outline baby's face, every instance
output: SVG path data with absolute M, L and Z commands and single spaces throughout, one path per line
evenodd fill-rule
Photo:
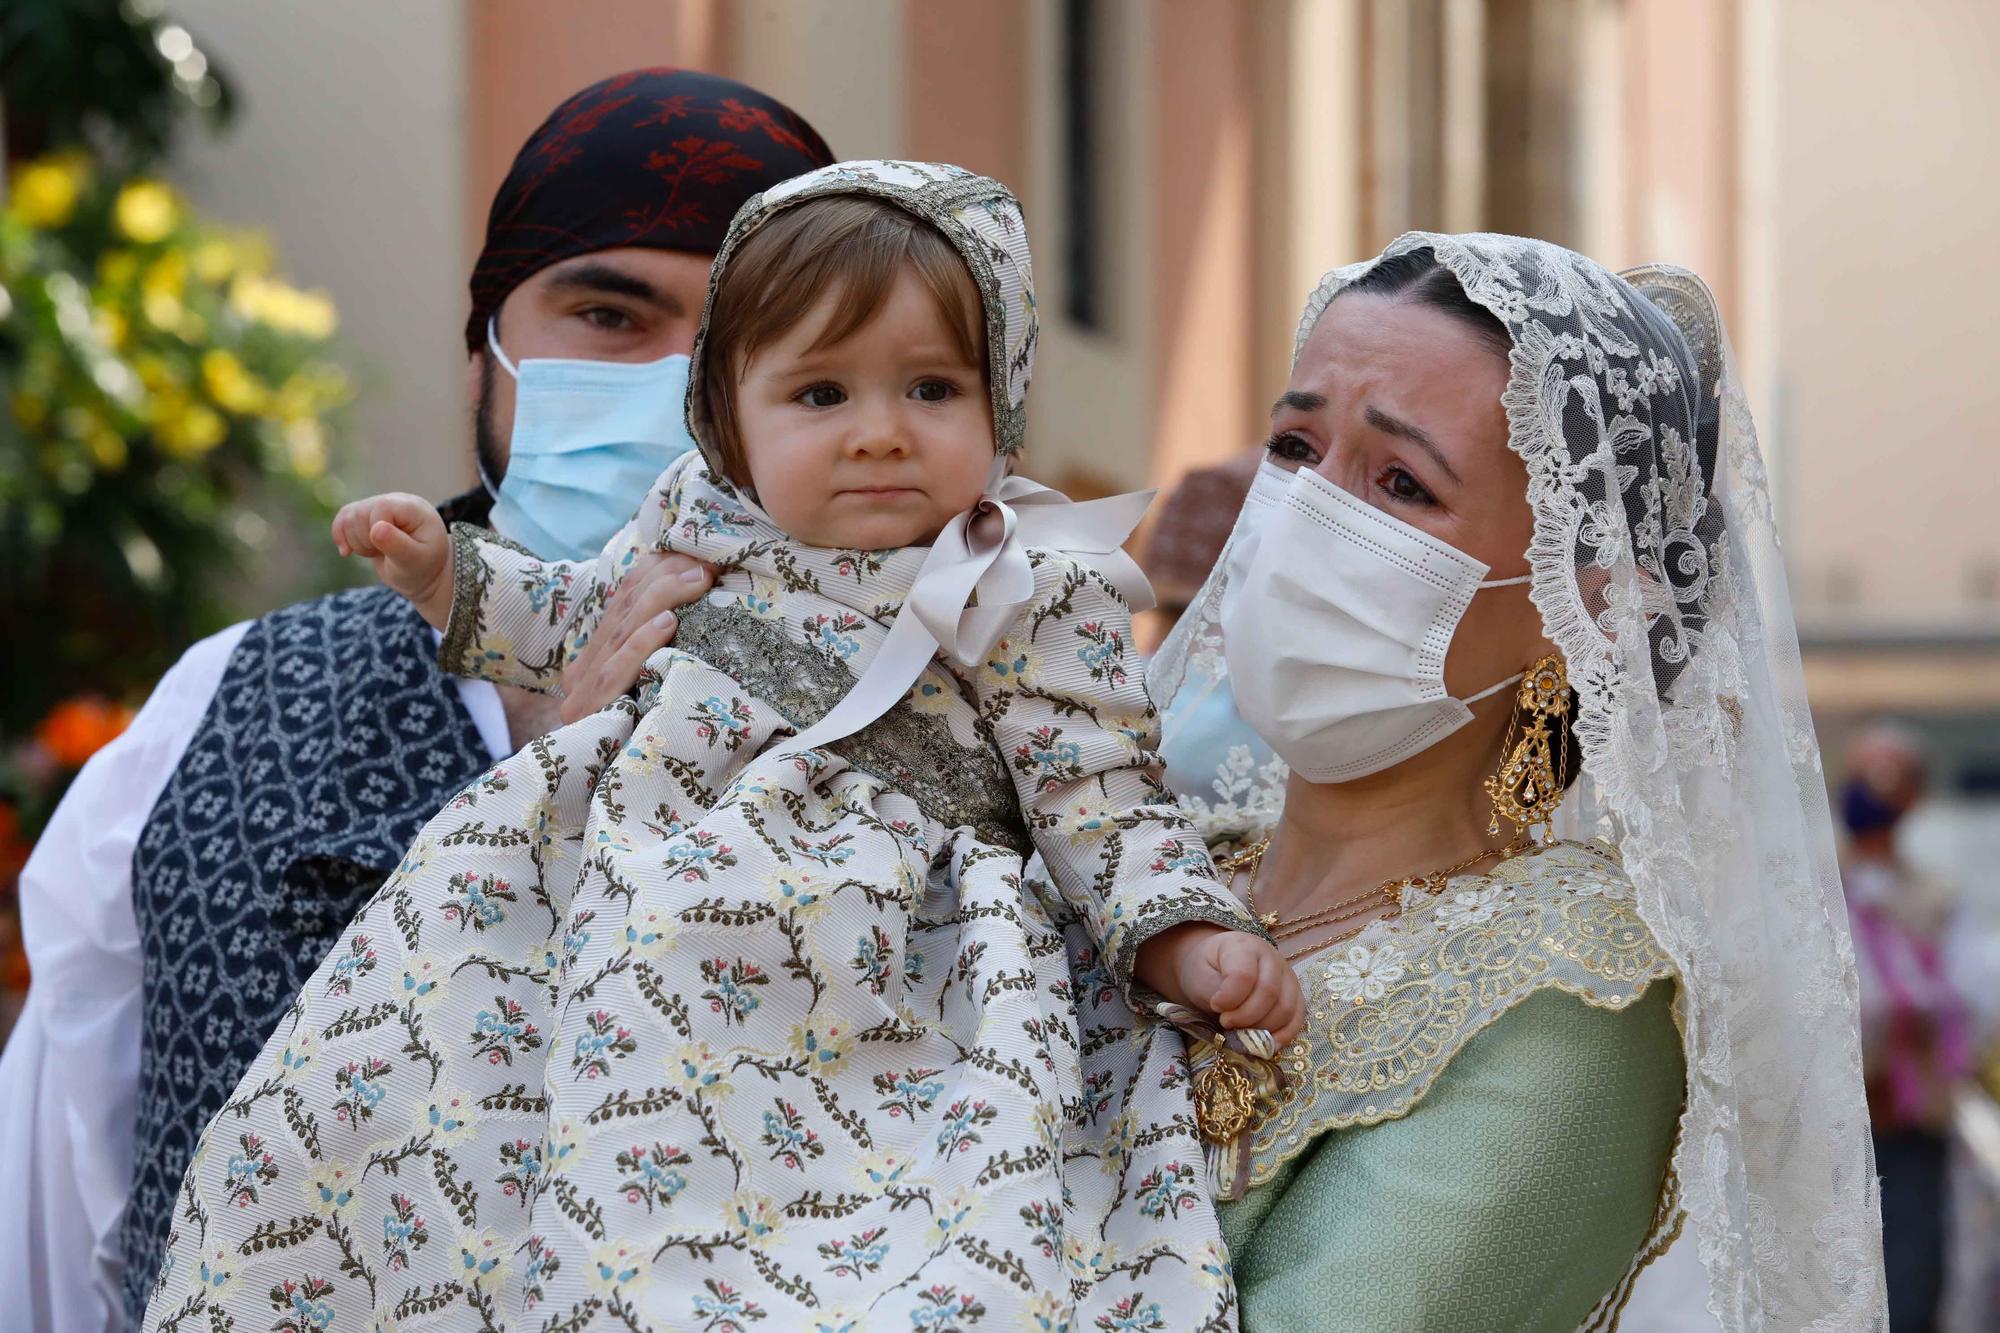
M 808 352 L 839 298 L 837 289 L 781 339 L 759 349 L 744 368 L 737 396 L 737 420 L 752 486 L 762 507 L 790 537 L 813 546 L 870 550 L 929 543 L 953 516 L 971 506 L 982 492 L 996 454 L 991 411 L 981 368 L 967 363 L 935 302 L 914 272 L 900 277 L 873 319 L 835 346 Z

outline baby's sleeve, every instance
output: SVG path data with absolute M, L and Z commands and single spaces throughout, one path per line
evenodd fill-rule
M 453 525 L 454 595 L 439 655 L 440 667 L 450 673 L 560 696 L 562 670 L 582 650 L 601 618 L 611 592 L 639 553 L 662 548 L 673 520 L 681 468 L 679 462 L 660 476 L 636 515 L 607 544 L 597 559 L 584 561 L 546 561 L 488 529 L 463 523 Z
M 1079 914 L 1128 1000 L 1134 998 L 1133 968 L 1137 950 L 1147 939 L 1179 924 L 1200 921 L 1261 934 L 1250 917 L 1223 888 L 1200 835 L 1166 788 L 1159 750 L 1159 717 L 1143 684 L 1143 668 L 1132 646 L 1131 612 L 1117 592 L 1097 571 L 1060 555 L 1036 550 L 1036 596 L 1029 609 L 972 674 L 983 727 L 1011 770 L 1031 836 L 1042 853 L 1062 899 Z

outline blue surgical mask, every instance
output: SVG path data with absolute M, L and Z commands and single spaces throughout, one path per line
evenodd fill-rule
M 489 347 L 496 360 L 518 382 L 508 467 L 496 490 L 491 522 L 497 531 L 543 558 L 578 561 L 594 558 L 636 511 L 649 486 L 674 459 L 696 447 L 683 417 L 691 358 L 677 353 L 646 364 L 546 358 L 525 358 L 517 367 L 500 348 L 494 323 L 489 321 Z

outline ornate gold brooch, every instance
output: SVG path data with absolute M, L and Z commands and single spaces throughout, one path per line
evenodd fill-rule
M 1232 1143 L 1251 1127 L 1255 1118 L 1255 1095 L 1250 1079 L 1233 1062 L 1219 1056 L 1194 1074 L 1192 1092 L 1197 1127 L 1204 1138 L 1217 1143 Z

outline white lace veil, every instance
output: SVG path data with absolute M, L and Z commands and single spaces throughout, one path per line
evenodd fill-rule
M 1689 271 L 1658 265 L 1619 275 L 1554 244 L 1503 236 L 1406 234 L 1375 260 L 1331 271 L 1312 293 L 1299 326 L 1295 354 L 1335 294 L 1387 257 L 1427 248 L 1513 336 L 1506 407 L 1512 448 L 1526 460 L 1535 523 L 1529 554 L 1533 597 L 1580 698 L 1576 729 L 1586 759 L 1570 817 L 1620 849 L 1644 918 L 1681 972 L 1689 1087 L 1675 1169 L 1723 1333 L 1753 1330 L 1872 1330 L 1886 1327 L 1877 1199 L 1858 1044 L 1855 975 L 1823 780 L 1762 461 L 1742 388 L 1711 292 Z M 1208 711 L 1227 683 L 1219 615 L 1227 554 L 1153 663 L 1148 681 L 1166 711 L 1171 766 L 1175 719 Z M 1270 774 L 1217 793 L 1235 816 L 1273 809 Z

